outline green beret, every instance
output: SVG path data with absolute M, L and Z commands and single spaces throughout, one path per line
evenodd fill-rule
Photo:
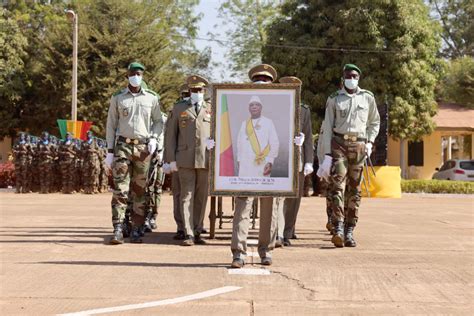
M 359 67 L 358 67 L 354 64 L 345 64 L 343 68 L 343 71 L 350 70 L 354 70 L 358 72 L 360 76 L 361 72 L 362 73 Z
M 133 62 L 129 64 L 128 69 L 129 70 L 140 70 L 144 71 L 145 69 L 145 68 L 141 63 L 137 62 Z

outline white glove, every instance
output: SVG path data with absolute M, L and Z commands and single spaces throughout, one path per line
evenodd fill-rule
M 208 150 L 210 150 L 215 147 L 215 141 L 213 139 L 209 138 L 207 138 L 206 141 L 206 146 Z
M 332 163 L 332 157 L 327 155 L 325 155 L 323 162 L 319 168 L 320 169 L 322 170 L 320 172 L 321 176 L 319 177 L 326 179 L 324 180 L 328 180 L 330 176 L 331 169 Z M 319 174 L 319 169 L 318 172 Z
M 320 178 L 322 178 L 322 165 L 319 165 L 316 175 Z
M 303 172 L 304 176 L 306 176 L 310 174 L 314 171 L 312 165 L 312 163 L 306 163 L 304 164 L 304 168 Z
M 150 138 L 148 142 L 148 145 L 147 146 L 149 154 L 153 154 L 155 151 L 157 147 L 157 140 L 154 138 Z
M 110 169 L 114 160 L 114 154 L 112 153 L 107 153 L 107 155 L 105 161 L 106 164 Z
M 177 166 L 176 161 L 174 161 L 170 163 L 170 171 L 172 172 L 176 172 L 178 171 L 178 167 Z
M 170 174 L 171 172 L 171 168 L 169 163 L 164 163 L 162 167 L 164 173 L 166 174 Z
M 369 142 L 366 144 L 365 151 L 368 157 L 369 155 L 369 158 L 372 152 L 373 144 Z
M 300 133 L 300 135 L 299 136 L 295 136 L 294 141 L 295 144 L 300 147 L 303 145 L 305 138 L 305 137 L 304 133 Z

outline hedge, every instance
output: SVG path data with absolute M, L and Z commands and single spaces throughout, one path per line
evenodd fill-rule
M 474 194 L 474 182 L 460 181 L 436 180 L 402 180 L 401 183 L 402 192 L 407 193 L 443 193 L 466 194 Z

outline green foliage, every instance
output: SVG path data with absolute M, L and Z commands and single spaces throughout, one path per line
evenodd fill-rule
M 203 54 L 196 51 L 192 39 L 196 34 L 196 24 L 200 17 L 195 15 L 193 10 L 198 0 L 154 0 L 140 1 L 118 0 L 78 0 L 68 2 L 71 8 L 77 13 L 79 22 L 78 49 L 78 120 L 88 120 L 94 123 L 93 131 L 100 136 L 106 134 L 104 130 L 109 102 L 112 94 L 127 85 L 126 76 L 126 67 L 130 62 L 138 60 L 147 68 L 143 76 L 149 87 L 160 94 L 162 109 L 170 108 L 179 95 L 178 88 L 189 72 L 204 72 L 209 61 L 209 50 Z M 27 55 L 23 60 L 25 65 L 22 80 L 28 85 L 16 107 L 20 110 L 15 128 L 37 133 L 44 129 L 57 133 L 56 118 L 70 118 L 72 63 L 72 24 L 65 15 L 66 3 L 61 0 L 50 5 L 39 4 L 24 0 L 19 0 L 7 5 L 7 9 L 19 22 L 22 32 L 28 40 Z M 11 130 L 6 130 L 1 126 L 0 135 L 11 134 Z M 4 116 L 0 116 L 0 120 L 4 121 Z
M 442 32 L 441 34 L 443 41 L 442 56 L 452 59 L 468 56 L 474 57 L 474 2 L 471 0 L 429 0 L 431 6 L 442 28 Z
M 27 38 L 22 34 L 18 24 L 8 11 L 0 7 L 0 98 L 0 115 L 2 123 L 1 129 L 5 130 L 8 133 L 13 133 L 15 127 L 18 123 L 18 111 L 16 106 L 25 88 L 20 75 L 24 70 L 24 64 L 23 59 L 26 55 L 25 49 L 27 45 Z
M 339 88 L 343 64 L 348 63 L 356 63 L 363 71 L 360 86 L 373 92 L 378 103 L 388 103 L 390 107 L 389 133 L 396 138 L 416 140 L 434 129 L 432 118 L 436 112 L 436 104 L 434 100 L 434 92 L 439 64 L 436 56 L 440 42 L 437 23 L 430 19 L 428 7 L 420 0 L 365 0 L 343 1 L 319 0 L 294 0 L 283 5 L 281 16 L 269 27 L 267 44 L 263 49 L 263 61 L 275 66 L 281 76 L 294 75 L 303 80 L 302 99 L 318 116 L 323 117 L 327 97 Z
M 436 180 L 403 180 L 402 178 L 401 184 L 402 192 L 407 193 L 444 193 L 467 194 L 474 194 L 474 182 L 458 181 Z
M 440 96 L 442 100 L 455 103 L 469 108 L 474 109 L 474 61 L 472 57 L 467 56 L 451 60 L 448 64 L 446 74 L 440 83 Z
M 220 17 L 224 19 L 224 25 L 231 25 L 236 26 L 225 33 L 233 45 L 226 45 L 228 52 L 227 56 L 230 61 L 230 67 L 233 77 L 246 78 L 247 71 L 254 65 L 261 63 L 262 59 L 262 49 L 267 40 L 266 29 L 274 19 L 278 17 L 279 2 L 272 0 L 226 0 L 221 3 L 219 10 Z

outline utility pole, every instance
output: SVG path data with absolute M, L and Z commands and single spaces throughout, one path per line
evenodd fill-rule
M 77 65 L 78 43 L 78 16 L 74 11 L 70 10 L 66 10 L 66 14 L 73 24 L 73 57 L 72 80 L 72 100 L 71 121 L 77 121 Z

